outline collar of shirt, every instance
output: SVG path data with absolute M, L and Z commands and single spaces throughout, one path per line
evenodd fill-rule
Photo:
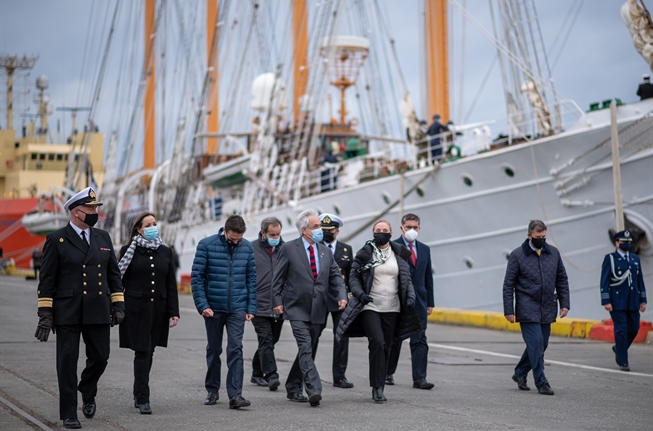
M 529 239 L 528 243 L 531 249 L 531 250 L 535 251 L 539 250 L 535 248 L 532 244 L 530 240 Z
M 617 251 L 622 258 L 626 258 L 627 257 L 627 253 L 624 253 L 621 249 L 617 249 Z
M 70 223 L 71 226 L 75 231 L 80 239 L 81 239 L 81 232 L 84 231 L 86 236 L 86 240 L 90 243 L 90 228 L 84 229 L 82 229 L 72 223 Z
M 417 255 L 417 245 L 416 241 L 415 241 L 411 243 L 407 241 L 403 235 L 401 237 L 407 249 L 408 248 L 410 251 L 410 244 L 414 245 L 413 246 L 413 250 L 415 254 L 416 257 Z

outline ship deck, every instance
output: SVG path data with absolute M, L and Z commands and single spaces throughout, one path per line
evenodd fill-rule
M 464 430 L 649 430 L 653 419 L 653 345 L 637 344 L 630 348 L 630 373 L 617 371 L 610 343 L 552 336 L 546 355 L 546 374 L 556 395 L 552 397 L 539 395 L 529 374 L 530 392 L 520 392 L 510 378 L 524 346 L 519 332 L 429 324 L 427 335 L 430 344 L 428 378 L 436 387 L 430 391 L 412 389 L 409 345 L 404 344 L 394 386 L 385 387 L 388 402 L 378 405 L 372 402 L 368 379 L 367 340 L 351 339 L 347 378 L 356 385 L 353 389 L 333 388 L 331 372 L 332 333 L 330 322 L 321 339 L 316 361 L 324 386 L 322 404 L 316 408 L 287 401 L 283 386 L 276 392 L 250 384 L 251 362 L 256 346 L 256 336 L 251 324 L 246 324 L 244 340 L 245 374 L 243 396 L 252 402 L 252 406 L 241 411 L 229 410 L 226 392 L 222 389 L 216 406 L 203 406 L 206 336 L 202 319 L 196 312 L 191 295 L 180 295 L 181 319 L 179 325 L 170 331 L 169 348 L 157 348 L 151 376 L 151 416 L 140 415 L 132 402 L 132 351 L 118 348 L 118 328 L 112 328 L 109 365 L 99 384 L 97 400 L 98 411 L 94 419 L 87 420 L 78 412 L 84 430 L 244 430 L 276 429 L 291 430 L 395 430 L 399 429 Z M 35 341 L 37 282 L 0 275 L 0 430 L 62 429 L 58 411 L 58 394 L 55 367 L 55 334 L 46 344 Z M 276 348 L 279 370 L 283 384 L 296 353 L 296 346 L 290 328 L 286 324 Z M 84 359 L 79 361 L 80 373 Z M 34 420 L 26 419 L 22 412 Z

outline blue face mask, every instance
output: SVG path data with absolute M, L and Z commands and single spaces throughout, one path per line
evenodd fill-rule
M 158 227 L 156 226 L 150 226 L 152 227 L 147 227 L 143 229 L 143 235 L 146 240 L 150 241 L 155 240 L 158 236 Z
M 279 245 L 280 241 L 280 238 L 273 239 L 271 238 L 267 238 L 267 242 L 269 246 L 275 247 Z
M 633 245 L 629 242 L 625 242 L 623 243 L 619 243 L 619 248 L 623 251 L 627 252 L 631 249 L 631 245 Z
M 312 240 L 317 243 L 318 243 L 322 242 L 323 238 L 323 231 L 320 226 L 320 228 L 316 229 L 311 231 L 312 235 Z

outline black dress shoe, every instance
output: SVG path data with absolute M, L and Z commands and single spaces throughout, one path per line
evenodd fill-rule
M 82 411 L 85 418 L 89 419 L 93 418 L 96 412 L 96 404 L 94 400 L 88 403 L 84 403 L 82 407 Z
M 267 385 L 270 391 L 276 391 L 280 385 L 280 380 L 277 378 L 271 378 Z
M 382 387 L 374 387 L 372 390 L 372 396 L 374 401 L 378 403 L 387 401 L 387 399 L 384 395 Z
M 413 382 L 413 388 L 428 390 L 432 389 L 435 385 L 432 383 L 427 382 L 426 379 L 420 379 L 422 380 L 417 380 Z
M 306 402 L 309 400 L 301 393 L 287 393 L 287 398 L 292 401 L 297 402 Z
M 345 378 L 343 378 L 339 380 L 336 380 L 333 384 L 334 387 L 345 388 L 353 388 L 354 386 L 354 384 L 350 382 Z
M 315 407 L 320 405 L 320 400 L 322 399 L 321 394 L 313 394 L 309 396 L 308 400 L 310 404 L 311 407 Z
M 548 395 L 554 395 L 554 392 L 550 386 L 549 383 L 545 383 L 540 387 L 538 389 L 539 394 Z
M 64 428 L 71 429 L 78 429 L 82 428 L 81 424 L 77 418 L 69 418 L 63 420 L 63 424 Z
M 219 396 L 218 392 L 209 392 L 204 402 L 204 405 L 215 405 L 219 398 Z
M 385 384 L 388 385 L 395 385 L 393 375 L 387 375 L 385 378 Z
M 625 365 L 620 365 L 619 367 L 621 371 L 624 371 L 629 372 L 630 370 L 629 365 L 627 364 Z
M 615 357 L 615 362 L 618 364 L 616 365 L 620 365 L 618 359 L 616 347 L 616 345 L 613 345 L 612 348 L 613 353 L 614 351 Z
M 525 377 L 520 377 L 516 375 L 512 375 L 512 380 L 518 384 L 518 388 L 521 390 L 525 391 L 529 391 L 531 389 L 530 388 L 527 384 L 527 378 Z
M 250 382 L 259 386 L 269 387 L 268 386 L 268 382 L 265 378 L 257 376 L 252 376 L 250 380 Z
M 140 404 L 138 406 L 140 413 L 141 414 L 152 414 L 152 411 L 150 406 L 148 402 Z
M 238 409 L 242 407 L 247 407 L 251 405 L 251 402 L 245 399 L 240 395 L 242 394 L 238 394 L 229 399 L 229 408 L 232 409 Z

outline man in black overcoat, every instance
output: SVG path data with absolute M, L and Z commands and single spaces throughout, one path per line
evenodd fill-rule
M 38 311 L 39 321 L 35 337 L 43 342 L 48 341 L 49 331 L 56 332 L 56 358 L 60 405 L 60 418 L 65 428 L 82 428 L 77 416 L 77 391 L 81 392 L 83 404 L 82 412 L 88 420 L 95 415 L 96 409 L 95 399 L 98 381 L 106 368 L 109 356 L 109 341 L 110 327 L 121 322 L 124 317 L 124 299 L 120 273 L 110 236 L 106 231 L 92 228 L 98 221 L 97 209 L 102 203 L 98 201 L 94 190 L 89 187 L 76 194 L 65 203 L 64 208 L 70 212 L 70 223 L 64 227 L 47 235 L 44 247 L 44 254 L 38 291 Z M 86 346 L 86 366 L 77 382 L 77 364 L 79 355 L 80 335 Z

